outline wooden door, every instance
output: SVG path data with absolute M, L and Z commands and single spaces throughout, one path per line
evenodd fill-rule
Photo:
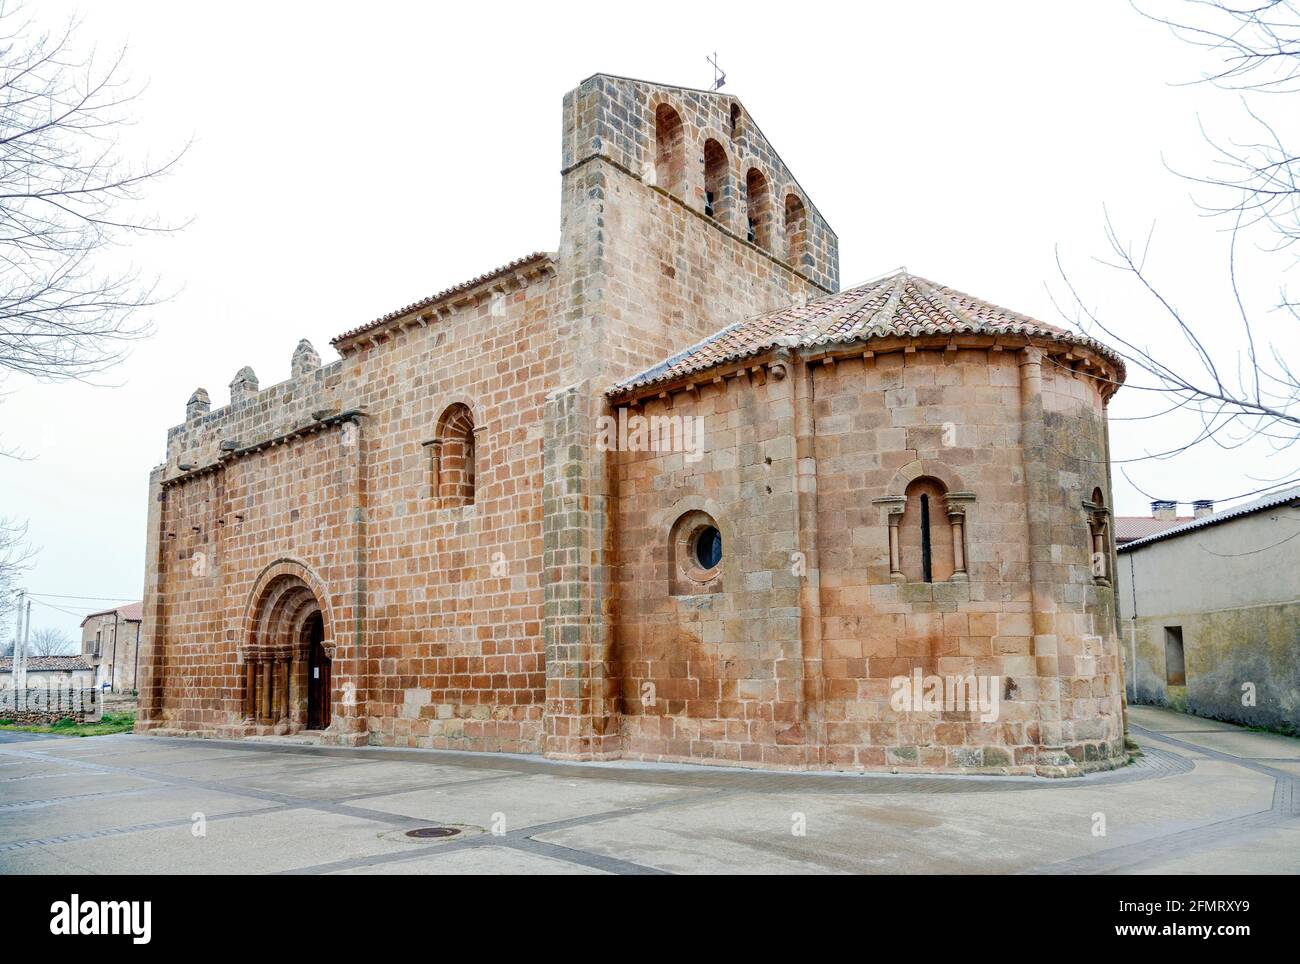
M 326 729 L 330 723 L 330 673 L 331 663 L 323 647 L 323 626 L 320 616 L 315 616 L 310 629 L 311 642 L 308 664 L 308 693 L 307 728 L 313 730 Z

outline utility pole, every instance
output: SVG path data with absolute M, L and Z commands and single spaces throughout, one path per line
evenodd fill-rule
M 119 611 L 114 609 L 113 639 L 112 652 L 109 673 L 109 693 L 115 692 L 116 658 L 116 649 L 119 621 Z
M 26 615 L 24 621 L 22 648 L 22 684 L 24 689 L 26 689 L 26 678 L 28 659 L 30 631 L 32 601 L 29 597 L 26 601 Z
M 17 615 L 12 663 L 13 684 L 16 698 L 18 697 L 17 691 L 26 689 L 26 660 L 27 644 L 30 622 L 31 600 L 26 598 L 25 590 L 18 590 Z
M 14 691 L 17 699 L 17 691 L 20 687 L 21 659 L 20 649 L 22 638 L 25 590 L 20 589 L 16 591 L 17 601 L 15 608 L 16 616 L 15 631 L 13 643 L 13 651 L 11 663 Z

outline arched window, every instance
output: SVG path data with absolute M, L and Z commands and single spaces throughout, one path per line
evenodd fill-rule
M 724 222 L 728 221 L 730 194 L 727 158 L 724 149 L 716 140 L 707 139 L 704 146 L 704 177 L 705 193 L 704 214 Z
M 456 403 L 447 408 L 440 419 L 432 446 L 431 467 L 432 480 L 431 489 L 442 507 L 454 507 L 474 504 L 476 479 L 475 426 L 470 408 L 462 403 Z
M 806 211 L 802 200 L 794 193 L 786 195 L 784 209 L 784 234 L 786 259 L 791 266 L 800 267 L 804 255 L 807 225 Z
M 747 239 L 767 250 L 771 251 L 770 226 L 770 203 L 769 192 L 766 177 L 756 168 L 750 168 L 746 176 L 747 226 Z
M 679 114 L 668 104 L 659 104 L 655 114 L 655 176 L 657 185 L 667 191 L 680 197 L 684 194 L 685 177 L 684 128 Z
M 669 534 L 669 545 L 671 580 L 671 595 L 692 595 L 719 592 L 722 584 L 722 571 L 726 548 L 717 522 L 707 513 L 697 509 L 683 514 L 673 525 Z
M 899 532 L 902 569 L 908 582 L 936 582 L 949 580 L 954 572 L 954 549 L 952 528 L 948 517 L 945 487 L 936 478 L 922 477 L 913 481 L 904 492 L 906 501 Z
M 733 140 L 739 137 L 741 129 L 741 109 L 738 103 L 732 102 L 730 109 L 730 127 L 729 131 L 730 135 Z

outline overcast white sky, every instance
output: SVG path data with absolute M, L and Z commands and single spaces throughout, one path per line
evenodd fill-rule
M 286 378 L 296 340 L 309 337 L 328 362 L 332 335 L 532 250 L 557 247 L 561 97 L 585 77 L 601 71 L 690 86 L 706 86 L 713 76 L 704 56 L 717 49 L 729 83 L 839 234 L 845 285 L 904 264 L 910 271 L 1059 324 L 1049 288 L 1061 293 L 1053 254 L 1058 244 L 1095 305 L 1134 338 L 1155 343 L 1174 337 L 1152 302 L 1135 298 L 1124 278 L 1089 266 L 1104 251 L 1103 204 L 1126 233 L 1141 238 L 1157 222 L 1151 262 L 1206 334 L 1218 357 L 1233 360 L 1242 344 L 1223 287 L 1223 238 L 1190 208 L 1187 186 L 1163 167 L 1203 168 L 1207 154 L 1196 120 L 1230 135 L 1244 130 L 1236 98 L 1203 86 L 1172 86 L 1209 66 L 1204 58 L 1120 2 L 688 3 L 627 4 L 224 3 L 219 6 L 118 0 L 85 5 L 81 41 L 105 51 L 126 42 L 133 76 L 150 84 L 127 140 L 133 150 L 161 155 L 195 137 L 183 167 L 151 194 L 151 207 L 166 217 L 195 219 L 179 236 L 134 244 L 129 256 L 179 293 L 152 315 L 158 332 L 98 386 L 7 380 L 0 412 L 0 437 L 35 457 L 27 462 L 0 461 L 0 514 L 26 518 L 40 554 L 26 585 L 39 592 L 139 599 L 143 580 L 147 475 L 196 385 L 223 406 L 235 371 L 251 364 L 264 386 Z M 1134 464 L 1129 470 L 1144 490 L 1184 501 L 1248 491 L 1286 467 L 1250 449 L 1230 455 L 1209 447 L 1168 462 Z M 1117 421 L 1112 438 L 1116 458 L 1164 448 L 1191 426 Z M 32 626 L 57 626 L 75 635 L 85 604 L 73 602 L 74 615 L 38 606 Z M 1120 513 L 1145 514 L 1147 500 L 1117 475 L 1115 497 Z M 1121 391 L 1113 415 L 1149 410 L 1149 400 Z M 32 11 L 53 24 L 73 5 L 50 0 Z M 1274 295 L 1276 272 L 1249 278 L 1266 302 Z

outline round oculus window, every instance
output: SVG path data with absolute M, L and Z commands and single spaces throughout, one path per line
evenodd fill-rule
M 698 531 L 694 539 L 693 552 L 695 562 L 703 569 L 707 571 L 716 568 L 720 563 L 722 556 L 722 538 L 718 528 L 711 526 L 705 526 Z

